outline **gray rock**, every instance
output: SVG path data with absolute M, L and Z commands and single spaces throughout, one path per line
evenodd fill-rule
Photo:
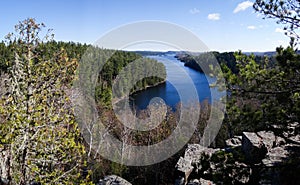
M 286 140 L 284 138 L 277 136 L 276 135 L 275 146 L 276 147 L 281 146 L 286 144 Z
M 287 129 L 288 127 L 288 131 L 289 131 L 291 135 L 297 135 L 300 127 L 300 124 L 297 122 L 292 123 L 288 124 Z
M 287 158 L 289 153 L 286 149 L 285 147 L 277 147 L 273 148 L 267 153 L 266 158 L 262 160 L 263 164 L 268 167 L 271 167 L 277 164 L 278 163 L 282 162 L 285 158 Z
M 187 185 L 200 185 L 200 181 L 198 179 L 194 179 L 190 181 Z
M 289 145 L 284 145 L 286 146 L 277 147 L 273 148 L 267 153 L 266 158 L 262 160 L 262 163 L 264 166 L 260 172 L 260 179 L 259 183 L 262 184 L 272 184 L 277 185 L 281 184 L 280 170 L 282 166 L 281 166 L 284 162 L 289 156 L 289 148 L 288 150 Z
M 247 158 L 248 162 L 253 163 L 259 163 L 265 156 L 267 152 L 267 149 L 264 144 L 262 138 L 259 137 L 256 133 L 250 132 L 243 132 L 242 139 L 242 149 L 245 154 L 246 158 Z
M 207 180 L 200 178 L 199 183 L 200 181 L 200 185 L 215 185 L 215 183 L 211 182 L 213 181 Z
M 296 136 L 300 134 L 300 124 L 297 122 L 292 123 L 288 124 L 286 128 L 288 129 L 284 132 L 283 131 L 283 136 L 287 138 L 290 137 Z
M 199 163 L 199 161 L 202 155 L 205 155 L 211 157 L 213 153 L 217 152 L 215 151 L 220 151 L 220 149 L 216 149 L 208 148 L 202 146 L 198 144 L 189 144 L 186 150 L 185 151 L 184 157 L 181 157 L 178 161 L 176 165 L 176 169 L 179 171 L 186 173 L 193 170 L 193 164 Z
M 184 182 L 186 182 L 189 176 L 193 170 L 195 168 L 192 165 L 192 159 L 180 157 L 180 158 L 177 163 L 176 166 L 175 166 L 178 171 L 181 172 L 184 177 Z
M 231 147 L 238 147 L 242 145 L 242 136 L 235 136 L 232 138 L 228 139 L 225 141 L 226 145 L 226 146 Z
M 127 181 L 121 177 L 120 177 L 116 175 L 108 175 L 110 176 L 105 176 L 104 179 L 101 179 L 98 184 L 99 185 L 133 185 Z
M 190 181 L 187 185 L 215 185 L 215 183 L 211 182 L 213 181 L 207 180 L 201 178 L 198 180 L 199 179 L 194 179 Z
M 231 173 L 231 174 L 228 175 L 234 178 L 234 184 L 245 184 L 249 182 L 251 174 L 252 174 L 252 169 L 245 164 L 240 162 L 235 161 L 234 167 Z
M 189 144 L 186 150 L 185 151 L 184 157 L 180 157 L 180 158 L 175 166 L 179 173 L 181 173 L 180 175 L 184 176 L 184 182 L 186 183 L 190 174 L 194 171 L 194 166 L 202 165 L 198 163 L 200 162 L 199 161 L 201 157 L 201 156 L 205 155 L 211 157 L 216 151 L 220 151 L 220 149 L 216 149 L 208 148 L 202 146 L 198 144 Z
M 221 150 L 220 149 L 216 149 L 204 147 L 202 145 L 196 144 L 189 144 L 186 150 L 185 151 L 184 158 L 187 159 L 191 160 L 192 163 L 198 162 L 200 158 L 203 154 L 207 155 L 211 157 L 211 155 L 217 151 Z
M 263 143 L 266 147 L 268 150 L 268 151 L 275 145 L 276 139 L 275 134 L 271 131 L 261 131 L 256 134 L 261 138 Z
M 296 135 L 294 136 L 290 136 L 288 139 L 290 142 L 300 145 L 300 135 Z

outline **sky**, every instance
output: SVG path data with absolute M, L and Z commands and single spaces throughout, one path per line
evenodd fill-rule
M 136 22 L 150 20 L 161 21 L 175 24 L 188 30 L 194 34 L 212 51 L 234 51 L 241 50 L 245 52 L 270 51 L 274 51 L 279 45 L 287 46 L 289 42 L 289 38 L 284 35 L 282 25 L 276 24 L 276 21 L 272 19 L 263 19 L 263 16 L 256 13 L 252 7 L 254 1 L 236 0 L 153 0 L 149 1 L 143 0 L 53 0 L 44 1 L 46 0 L 2 0 L 0 4 L 1 9 L 0 14 L 0 40 L 4 40 L 7 34 L 14 31 L 14 27 L 18 22 L 30 17 L 35 18 L 37 22 L 42 22 L 46 24 L 47 28 L 52 28 L 55 35 L 55 40 L 62 41 L 70 41 L 93 44 L 100 38 L 111 31 L 121 26 Z M 149 45 L 143 49 L 156 50 L 162 50 L 158 47 Z M 165 46 L 164 50 L 172 49 Z

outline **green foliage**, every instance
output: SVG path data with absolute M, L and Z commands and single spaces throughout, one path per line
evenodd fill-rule
M 6 42 L 1 42 L 0 45 L 0 73 L 3 72 L 7 72 L 8 68 L 12 65 L 8 62 L 11 61 L 14 57 L 14 55 L 12 51 L 13 49 L 13 44 L 11 44 L 7 46 L 5 43 Z
M 99 77 L 96 81 L 95 96 L 98 103 L 103 106 L 109 108 L 111 107 L 112 91 L 112 84 L 123 68 L 134 61 L 143 59 L 146 65 L 140 66 L 131 66 L 131 70 L 126 75 L 126 79 L 120 85 L 126 87 L 133 79 L 137 77 L 137 72 L 142 73 L 144 69 L 152 70 L 165 76 L 165 69 L 163 65 L 153 60 L 144 58 L 140 55 L 132 52 L 117 51 L 102 49 L 89 45 L 71 42 L 59 42 L 52 40 L 45 42 L 39 42 L 34 51 L 35 53 L 39 53 L 42 60 L 50 60 L 57 55 L 59 47 L 63 49 L 69 59 L 75 59 L 90 63 L 90 69 L 86 69 L 86 72 L 90 73 L 95 68 L 103 67 L 99 73 Z M 4 42 L 0 43 L 0 52 L 1 56 L 0 61 L 0 71 L 7 72 L 7 69 L 12 66 L 12 61 L 14 58 L 14 52 L 20 42 L 17 39 L 9 41 L 6 45 Z M 153 76 L 143 79 L 135 85 L 133 89 L 129 89 L 124 91 L 130 91 L 130 93 L 137 91 L 164 81 L 164 79 Z M 39 61 L 34 59 L 33 58 L 35 64 Z M 87 56 L 88 53 L 92 56 Z M 11 33 L 9 37 L 13 36 Z M 71 75 L 68 71 L 69 75 Z
M 223 65 L 225 76 L 227 80 L 228 89 L 230 93 L 229 100 L 227 106 L 227 121 L 234 133 L 239 134 L 244 130 L 255 130 L 266 129 L 273 124 L 286 125 L 287 123 L 299 120 L 299 102 L 300 80 L 299 70 L 300 59 L 298 54 L 290 47 L 285 49 L 281 48 L 277 48 L 277 62 L 273 65 L 269 65 L 269 60 L 267 58 L 259 63 L 255 61 L 255 57 L 253 55 L 247 56 L 239 52 L 236 53 L 237 65 L 239 73 L 235 74 L 227 67 Z
M 116 93 L 118 97 L 120 97 L 125 96 L 137 91 L 147 88 L 148 86 L 152 86 L 160 82 L 165 80 L 166 76 L 165 68 L 163 64 L 151 59 L 145 58 L 141 58 L 143 59 L 139 59 L 131 65 L 126 66 L 123 71 L 119 74 L 118 78 L 121 79 L 116 82 Z M 146 77 L 145 76 L 150 74 L 154 74 L 153 75 Z M 163 76 L 163 78 L 159 78 L 158 76 Z M 133 83 L 136 82 L 135 84 Z
M 297 0 L 256 0 L 253 7 L 258 12 L 262 14 L 267 18 L 271 18 L 276 19 L 278 24 L 280 24 L 284 25 L 284 30 L 286 30 L 285 34 L 291 37 L 291 44 L 293 45 L 295 38 L 298 42 L 300 37 L 299 38 L 298 30 L 297 30 L 300 26 L 300 2 Z
M 210 73 L 213 72 L 213 69 L 211 69 L 205 64 L 210 64 L 215 62 L 216 61 L 221 65 L 225 65 L 235 73 L 237 73 L 238 72 L 236 68 L 236 60 L 233 52 L 228 52 L 220 53 L 215 51 L 213 52 L 209 52 L 198 54 L 200 55 L 193 56 L 189 54 L 179 54 L 176 56 L 180 61 L 184 62 L 184 65 L 191 68 L 201 72 L 205 71 L 203 70 L 210 72 Z M 201 67 L 207 67 L 206 69 L 202 69 Z M 200 65 L 199 64 L 203 64 L 200 68 Z
M 91 97 L 95 97 L 98 104 L 99 105 L 106 108 L 111 108 L 113 83 L 118 79 L 120 79 L 115 86 L 118 91 L 115 92 L 119 98 L 124 97 L 132 93 L 137 91 L 164 81 L 166 77 L 165 67 L 160 63 L 152 59 L 144 58 L 140 55 L 132 52 L 119 51 L 96 48 L 98 47 L 89 46 L 81 57 L 80 70 L 78 73 L 78 80 L 75 81 L 81 87 L 85 87 L 85 93 L 89 94 Z M 164 78 L 159 78 L 154 75 L 146 78 L 142 78 L 147 74 L 147 70 L 151 70 L 156 72 L 156 74 L 160 74 Z M 137 81 L 133 87 L 132 85 L 133 81 Z M 97 76 L 94 74 L 100 74 Z
M 118 97 L 123 97 L 137 91 L 141 90 L 159 83 L 164 81 L 166 77 L 166 73 L 164 65 L 154 60 L 146 58 L 142 58 L 142 56 L 131 52 L 117 51 L 113 51 L 113 54 L 106 60 L 108 61 L 103 61 L 104 65 L 102 70 L 100 72 L 98 83 L 96 91 L 96 97 L 99 103 L 109 107 L 112 99 L 112 87 L 114 82 L 117 78 L 121 80 L 117 82 L 115 90 L 119 90 L 115 92 Z M 155 75 L 144 78 L 144 76 L 151 71 L 155 72 Z M 133 82 L 138 82 L 131 88 Z M 158 76 L 163 76 L 163 78 L 156 77 Z
M 71 75 L 74 71 L 76 64 L 76 60 L 69 59 L 64 50 L 56 50 L 47 56 L 48 51 L 41 52 L 40 47 L 44 44 L 39 34 L 45 25 L 36 23 L 34 19 L 27 19 L 16 25 L 16 34 L 9 34 L 10 43 L 18 43 L 13 45 L 13 49 L 14 59 L 7 61 L 11 66 L 8 70 L 9 78 L 6 83 L 8 91 L 0 100 L 0 113 L 4 118 L 1 123 L 0 128 L 0 146 L 4 145 L 8 148 L 10 155 L 10 165 L 8 170 L 10 184 L 19 184 L 24 185 L 34 181 L 40 182 L 43 184 L 77 184 L 87 182 L 81 175 L 82 167 L 84 167 L 84 161 L 85 151 L 70 103 L 66 92 L 68 88 L 67 82 L 71 81 Z

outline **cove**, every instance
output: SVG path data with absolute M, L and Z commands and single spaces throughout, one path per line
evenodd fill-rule
M 196 101 L 201 102 L 207 100 L 210 104 L 212 100 L 211 95 L 213 93 L 218 93 L 216 89 L 210 88 L 209 84 L 215 80 L 212 78 L 206 78 L 205 74 L 199 72 L 195 70 L 185 66 L 183 62 L 179 61 L 175 56 L 177 54 L 171 53 L 173 54 L 164 54 L 150 55 L 145 57 L 154 59 L 164 64 L 165 65 L 167 74 L 166 83 L 160 84 L 135 93 L 130 96 L 131 104 L 138 109 L 146 109 L 150 102 L 152 98 L 158 97 L 164 100 L 167 106 L 171 107 L 174 111 L 179 102 L 188 101 L 192 102 Z M 191 96 L 193 90 L 196 90 L 197 97 Z

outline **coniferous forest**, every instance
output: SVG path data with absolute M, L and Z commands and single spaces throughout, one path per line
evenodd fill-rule
M 151 145 L 162 141 L 172 134 L 180 119 L 181 104 L 179 103 L 176 110 L 166 107 L 166 115 L 158 126 L 148 131 L 135 130 L 125 127 L 115 114 L 113 104 L 118 102 L 134 93 L 166 82 L 166 68 L 161 62 L 140 55 L 149 51 L 132 52 L 108 49 L 81 43 L 56 41 L 55 36 L 45 25 L 32 18 L 21 20 L 0 44 L 0 184 L 10 185 L 59 184 L 103 184 L 103 178 L 109 175 L 116 175 L 125 179 L 132 184 L 281 184 L 299 184 L 300 162 L 300 73 L 299 36 L 297 32 L 300 26 L 299 1 L 256 0 L 253 6 L 255 11 L 285 26 L 286 34 L 291 41 L 288 47 L 277 47 L 273 55 L 264 55 L 246 54 L 241 51 L 231 52 L 210 52 L 191 55 L 184 52 L 177 52 L 176 57 L 183 62 L 185 66 L 203 72 L 200 65 L 216 59 L 219 63 L 226 81 L 227 99 L 223 123 L 215 139 L 209 147 L 201 147 L 199 143 L 211 116 L 212 105 L 207 101 L 193 103 L 200 107 L 199 117 L 195 131 L 187 144 L 178 152 L 168 159 L 156 164 L 145 166 L 126 166 L 106 159 L 93 149 L 93 142 L 97 136 L 91 134 L 95 120 L 86 120 L 86 127 L 82 127 L 76 117 L 76 108 L 74 102 L 83 89 L 87 99 L 92 95 L 95 100 L 97 116 L 96 121 L 101 121 L 105 127 L 105 131 L 124 143 L 131 145 Z M 130 108 L 138 118 L 146 120 L 152 114 L 159 116 L 164 113 L 150 106 L 144 110 L 139 110 L 135 107 Z M 212 67 L 207 69 L 212 76 L 220 73 Z M 145 79 L 140 72 L 149 74 Z M 86 133 L 90 134 L 87 141 L 84 137 Z M 115 179 L 114 184 L 123 184 Z M 190 107 L 189 112 L 197 111 Z M 216 81 L 222 80 L 216 75 Z

